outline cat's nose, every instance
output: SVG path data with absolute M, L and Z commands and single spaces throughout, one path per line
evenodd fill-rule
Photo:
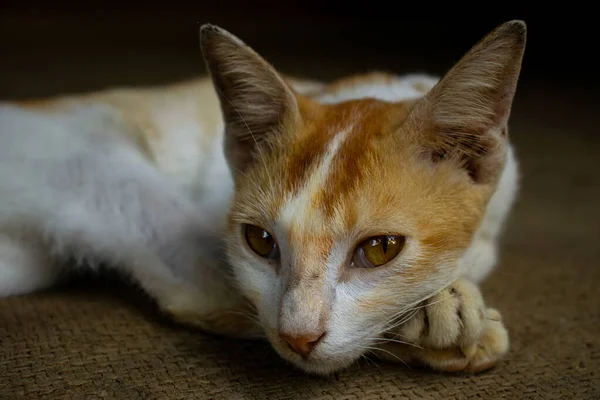
M 303 357 L 307 357 L 314 348 L 318 343 L 324 336 L 326 332 L 319 332 L 317 333 L 310 333 L 298 335 L 280 334 L 280 337 L 289 345 L 292 350 Z

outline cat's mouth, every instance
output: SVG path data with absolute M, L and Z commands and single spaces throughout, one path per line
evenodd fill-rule
M 328 350 L 331 346 L 324 337 L 323 343 L 319 343 L 311 353 L 305 356 L 300 355 L 290 348 L 289 344 L 281 339 L 276 329 L 266 329 L 268 339 L 271 345 L 280 356 L 297 367 L 308 373 L 320 375 L 329 375 L 335 373 L 352 365 L 360 356 L 363 352 L 355 351 L 351 348 L 346 351 L 340 350 L 332 351 Z

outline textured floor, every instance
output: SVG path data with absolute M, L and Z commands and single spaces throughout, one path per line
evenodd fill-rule
M 477 376 L 440 375 L 396 365 L 361 364 L 330 379 L 307 376 L 282 362 L 266 344 L 218 339 L 177 327 L 157 318 L 151 308 L 122 285 L 107 279 L 96 281 L 85 280 L 75 285 L 43 293 L 0 301 L 0 399 L 181 399 L 204 398 L 243 399 L 473 399 L 596 399 L 600 398 L 600 210 L 598 206 L 600 198 L 600 137 L 592 123 L 595 104 L 576 89 L 525 83 L 516 101 L 511 131 L 523 169 L 522 192 L 504 236 L 501 264 L 484 286 L 486 301 L 503 313 L 513 344 L 506 360 L 491 371 Z M 177 64 L 175 50 L 143 50 L 149 57 L 127 61 L 125 71 L 111 77 L 107 60 L 81 67 L 98 74 L 79 76 L 70 62 L 56 59 L 53 64 L 73 68 L 68 72 L 50 69 L 55 79 L 41 82 L 40 73 L 20 68 L 17 61 L 4 65 L 2 97 L 23 97 L 35 93 L 58 91 L 63 87 L 74 90 L 140 78 L 133 67 L 155 57 L 166 72 L 151 75 L 156 80 L 183 75 L 191 70 L 189 60 Z M 29 57 L 24 49 L 14 53 L 23 60 Z

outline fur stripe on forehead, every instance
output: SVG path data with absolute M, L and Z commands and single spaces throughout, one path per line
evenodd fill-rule
M 369 99 L 346 102 L 330 106 L 321 106 L 321 111 L 314 120 L 309 121 L 300 139 L 296 139 L 288 156 L 285 167 L 287 196 L 291 200 L 284 203 L 281 212 L 282 217 L 304 220 L 303 224 L 307 223 L 305 218 L 316 218 L 321 224 L 332 218 L 339 208 L 344 209 L 346 223 L 351 222 L 354 211 L 346 201 L 356 186 L 364 183 L 369 171 L 376 167 L 379 152 L 385 152 L 378 140 L 385 135 L 391 117 L 397 118 L 406 114 L 407 105 L 387 103 Z
M 325 153 L 318 156 L 318 161 L 314 162 L 311 170 L 310 175 L 306 175 L 309 179 L 303 182 L 298 182 L 291 186 L 297 188 L 286 195 L 287 200 L 283 205 L 280 212 L 280 222 L 290 230 L 311 231 L 321 231 L 324 227 L 324 223 L 322 210 L 318 207 L 314 207 L 314 197 L 324 191 L 333 165 L 332 164 L 337 155 L 340 148 L 351 130 L 351 126 L 346 126 L 336 133 L 330 136 L 331 138 L 325 147 Z

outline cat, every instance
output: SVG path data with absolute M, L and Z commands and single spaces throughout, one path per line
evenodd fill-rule
M 497 263 L 498 240 L 518 192 L 518 164 L 508 137 L 508 123 L 525 49 L 526 23 L 516 20 L 502 24 L 480 41 L 440 78 L 427 75 L 403 75 L 375 72 L 324 82 L 283 75 L 239 38 L 219 27 L 205 23 L 200 29 L 201 48 L 209 76 L 162 87 L 113 89 L 84 94 L 3 104 L 0 108 L 0 296 L 15 296 L 51 287 L 69 271 L 106 265 L 132 278 L 174 321 L 232 337 L 265 337 L 283 358 L 308 373 L 329 374 L 354 364 L 363 354 L 373 353 L 385 360 L 425 366 L 438 371 L 482 372 L 496 364 L 509 350 L 509 338 L 499 311 L 486 306 L 478 286 Z

